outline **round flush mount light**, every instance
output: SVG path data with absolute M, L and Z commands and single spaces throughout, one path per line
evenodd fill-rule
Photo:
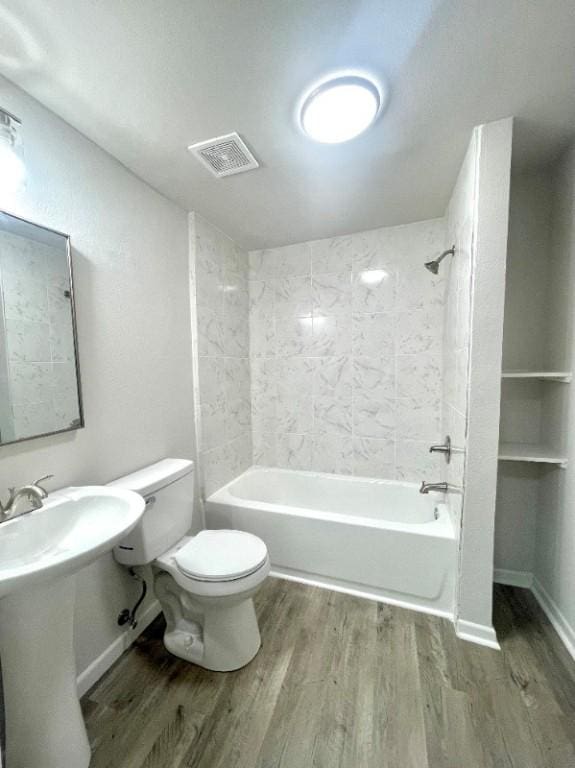
M 354 138 L 362 133 L 374 122 L 380 111 L 382 104 L 382 94 L 380 89 L 372 79 L 364 75 L 354 74 L 341 74 L 332 77 L 315 86 L 306 94 L 301 103 L 299 118 L 302 130 L 311 138 L 322 143 L 341 143 Z

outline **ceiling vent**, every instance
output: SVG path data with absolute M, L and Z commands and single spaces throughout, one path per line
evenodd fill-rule
M 191 152 L 218 178 L 251 170 L 259 167 L 259 164 L 237 133 L 232 133 L 206 141 L 199 142 L 188 147 Z

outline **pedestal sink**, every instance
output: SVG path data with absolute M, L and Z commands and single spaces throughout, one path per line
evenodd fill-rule
M 42 508 L 0 524 L 0 652 L 5 700 L 7 763 L 8 768 L 89 768 L 90 749 L 76 691 L 76 675 L 73 642 L 73 625 L 75 582 L 71 575 L 113 548 L 137 523 L 144 511 L 144 499 L 137 494 L 110 487 L 81 487 L 65 489 L 51 494 Z

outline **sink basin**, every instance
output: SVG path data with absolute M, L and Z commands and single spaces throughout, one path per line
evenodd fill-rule
M 12 768 L 89 768 L 90 750 L 77 696 L 73 638 L 75 583 L 73 574 L 113 548 L 138 522 L 144 511 L 144 499 L 136 493 L 116 488 L 95 486 L 64 489 L 49 495 L 42 508 L 0 525 L 0 653 L 5 701 L 7 764 Z
M 0 525 L 0 598 L 17 589 L 75 572 L 113 548 L 136 524 L 144 512 L 144 499 L 136 493 L 110 487 L 88 487 L 69 488 L 50 494 L 42 508 L 11 520 Z

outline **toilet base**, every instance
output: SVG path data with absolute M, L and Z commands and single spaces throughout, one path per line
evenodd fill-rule
M 216 598 L 193 595 L 183 590 L 168 573 L 160 572 L 155 576 L 155 592 L 162 606 L 167 625 L 164 637 L 164 643 L 167 650 L 178 657 L 212 671 L 226 672 L 236 670 L 248 664 L 256 655 L 261 645 L 261 638 L 252 598 L 256 588 L 240 594 Z

